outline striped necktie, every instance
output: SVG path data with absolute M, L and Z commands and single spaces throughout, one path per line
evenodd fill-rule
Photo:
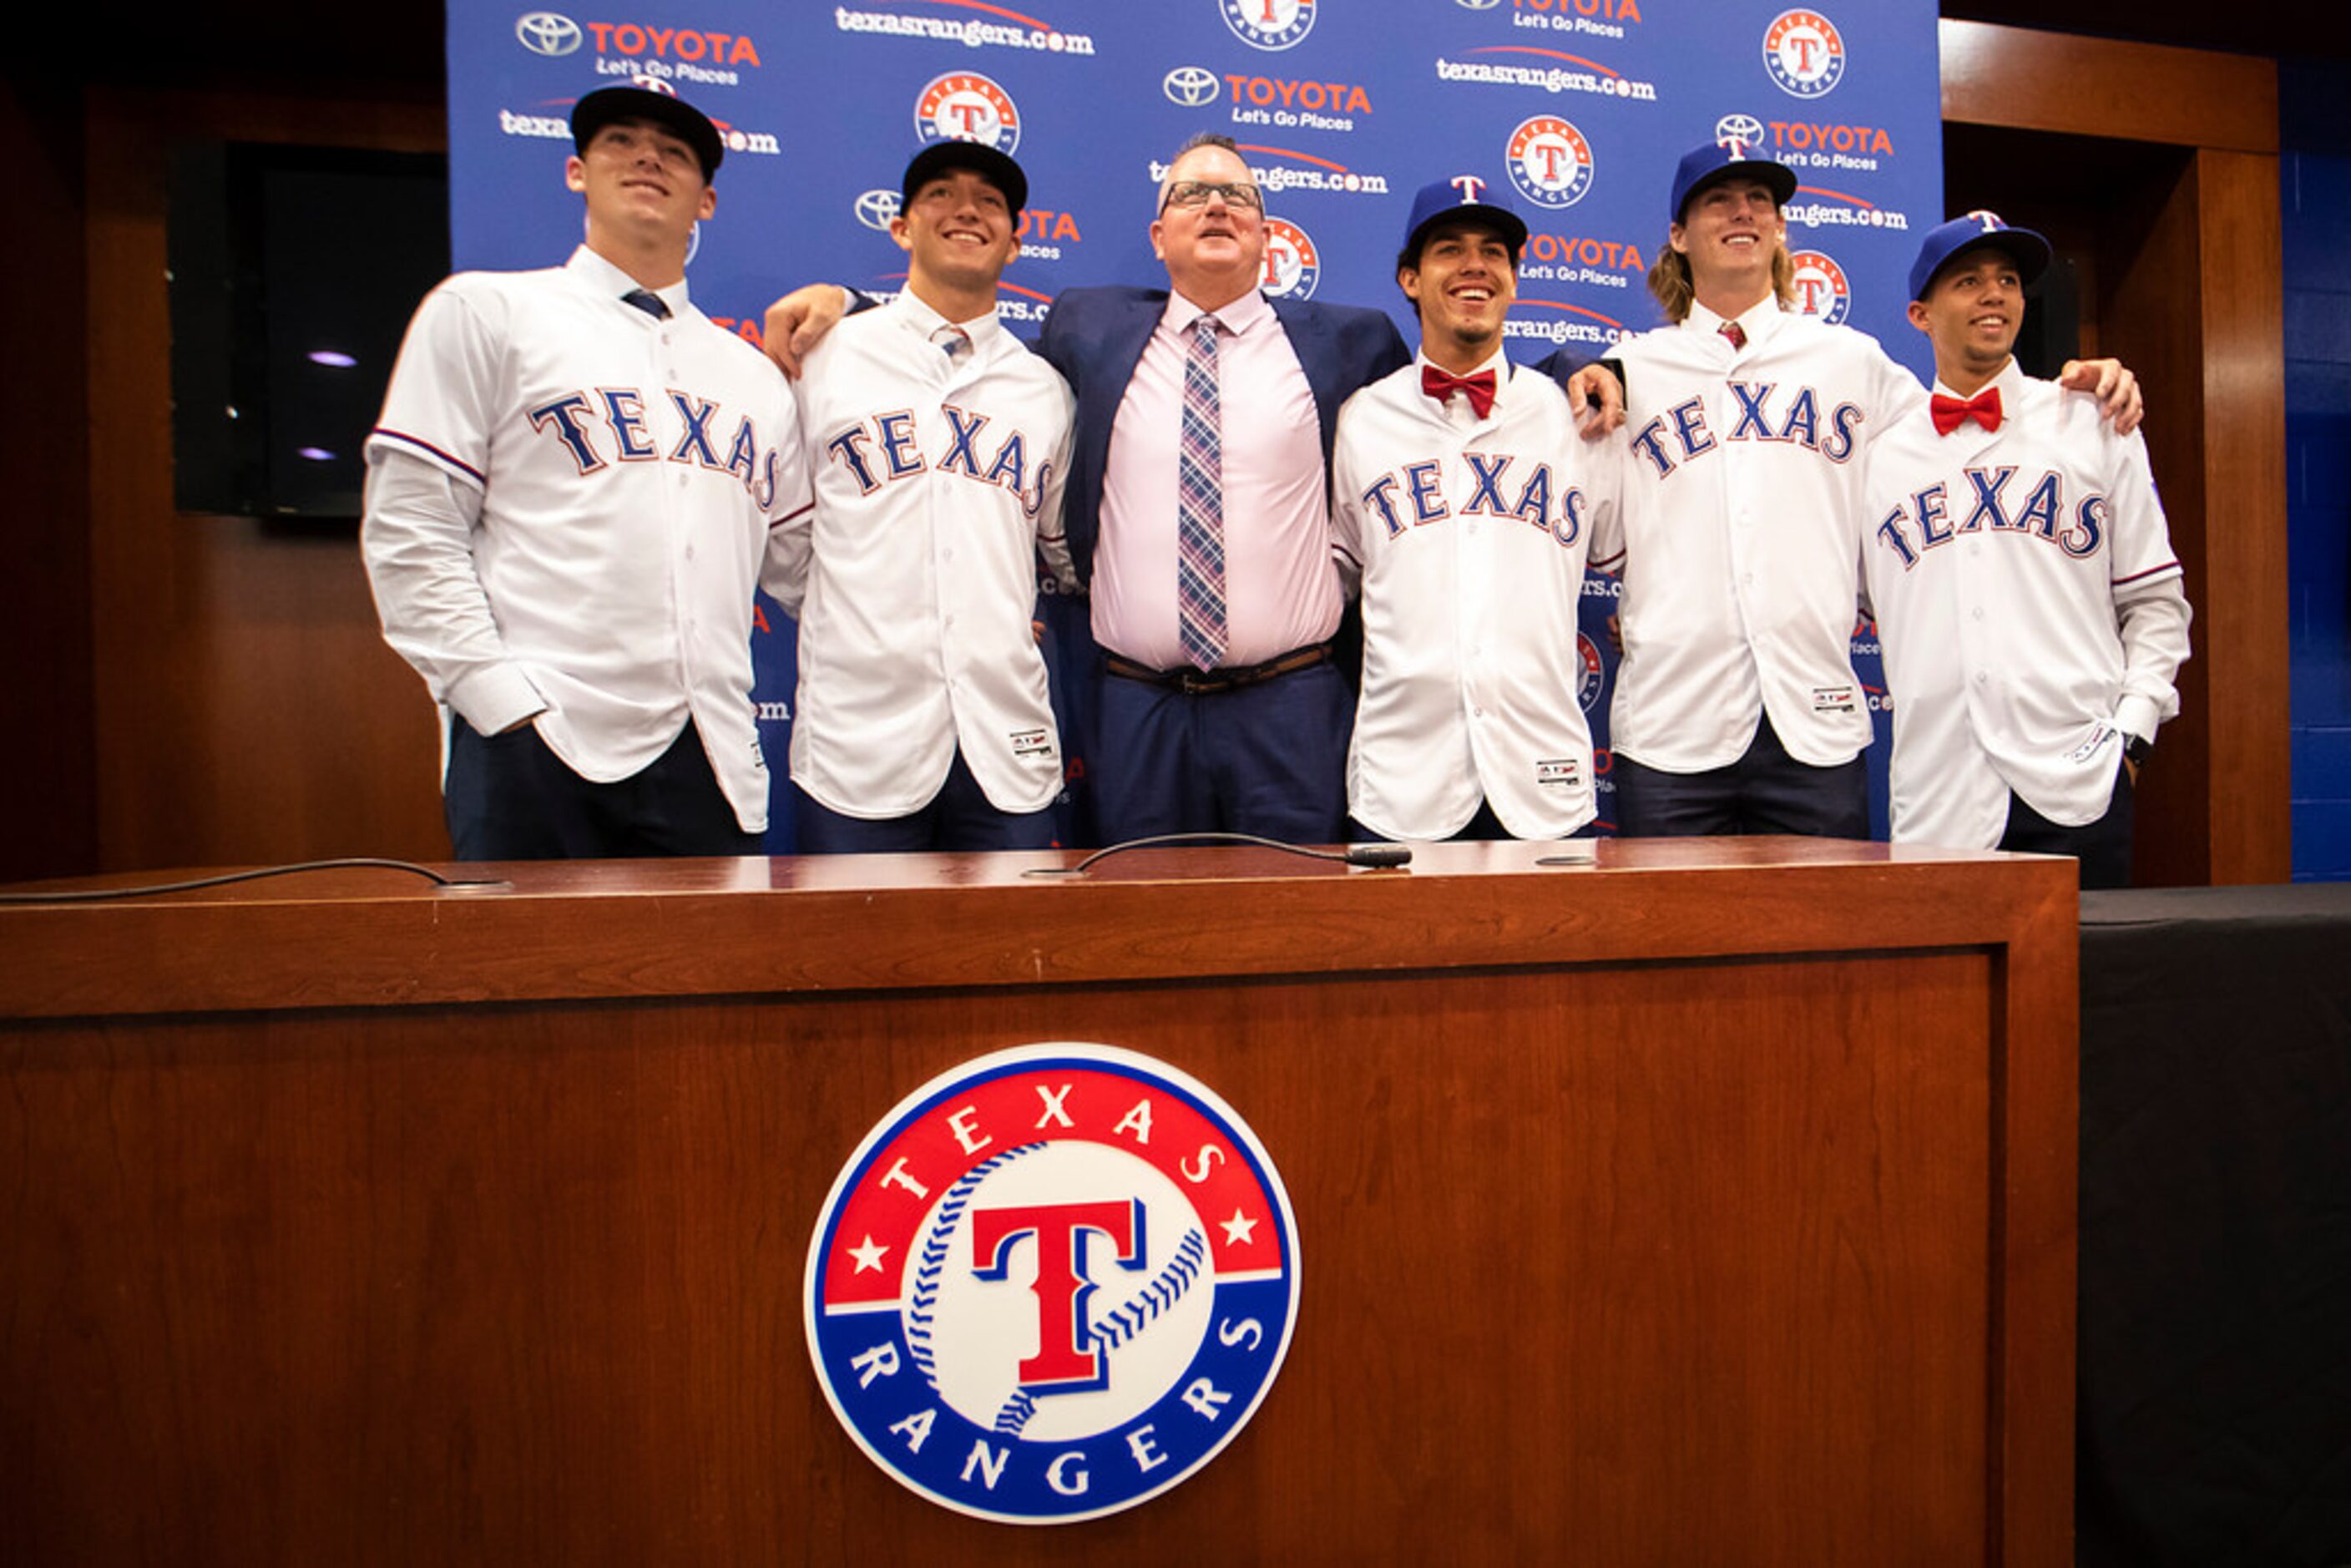
M 657 295 L 640 287 L 622 296 L 622 300 L 656 319 L 668 319 L 672 313 L 664 301 Z
M 1195 324 L 1184 375 L 1178 472 L 1178 585 L 1179 632 L 1184 652 L 1192 664 L 1205 671 L 1220 664 L 1228 645 L 1221 478 L 1221 427 L 1217 361 L 1217 321 L 1205 314 Z

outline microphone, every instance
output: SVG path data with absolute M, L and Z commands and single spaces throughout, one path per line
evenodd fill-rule
M 1374 842 L 1350 845 L 1344 852 L 1344 861 L 1350 865 L 1382 868 L 1392 868 L 1409 864 L 1412 859 L 1411 850 L 1403 844 Z

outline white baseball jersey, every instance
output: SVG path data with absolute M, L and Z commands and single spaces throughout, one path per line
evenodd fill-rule
M 1564 394 L 1542 373 L 1511 366 L 1497 353 L 1498 397 L 1488 417 L 1458 424 L 1421 387 L 1421 359 L 1358 391 L 1341 409 L 1335 439 L 1333 543 L 1343 580 L 1361 582 L 1364 641 L 1362 690 L 1348 762 L 1349 810 L 1359 822 L 1393 840 L 1441 840 L 1466 826 L 1483 799 L 1515 838 L 1562 838 L 1594 818 L 1591 736 L 1579 703 L 1578 608 L 1595 515 L 1612 504 L 1615 452 L 1580 440 Z
M 1743 349 L 1720 335 L 1721 318 L 1696 304 L 1686 320 L 1619 345 L 1629 384 L 1621 538 L 1595 550 L 1594 565 L 1624 573 L 1620 616 L 1624 652 L 1612 713 L 1613 748 L 1653 768 L 1686 774 L 1727 765 L 1745 752 L 1764 713 L 1792 757 L 1813 767 L 1842 765 L 1867 747 L 1873 729 L 1849 649 L 1856 615 L 1854 573 L 1862 515 L 1862 446 L 1926 398 L 1919 382 L 1864 333 L 1783 311 L 1769 299 L 1741 316 Z
M 1942 437 L 1923 408 L 1900 421 L 1871 446 L 1865 480 L 1871 524 L 1862 554 L 1865 581 L 1878 621 L 1894 709 L 1891 810 L 1894 839 L 1971 848 L 1996 847 L 2005 830 L 2011 791 L 2054 823 L 2085 826 L 2108 810 L 2126 735 L 2147 738 L 2179 709 L 2173 677 L 2189 653 L 2189 608 L 2140 435 L 2117 436 L 2094 397 L 2023 376 L 2012 360 L 1995 382 L 2005 416 L 1996 435 L 1970 421 Z
M 788 587 L 785 602 L 799 615 L 799 704 L 790 745 L 791 778 L 816 800 L 843 816 L 881 821 L 920 810 L 943 787 L 958 748 L 989 803 L 1008 813 L 1040 810 L 1056 797 L 1063 766 L 1042 656 L 1033 629 L 1040 550 L 1063 584 L 1074 587 L 1061 518 L 1074 401 L 1061 375 L 988 317 L 963 324 L 971 347 L 952 360 L 933 336 L 947 324 L 908 289 L 889 305 L 845 319 L 809 358 L 800 385 L 801 427 L 817 503 L 811 515 L 784 530 L 791 570 L 805 579 L 805 603 Z
M 753 597 L 770 545 L 770 524 L 809 504 L 789 385 L 758 350 L 715 326 L 689 303 L 684 283 L 658 292 L 673 314 L 662 321 L 622 301 L 635 281 L 583 246 L 565 267 L 531 272 L 458 274 L 434 289 L 413 319 L 368 447 L 371 469 L 363 549 L 388 640 L 423 676 L 434 697 L 487 735 L 531 715 L 549 748 L 583 779 L 605 783 L 633 776 L 659 758 L 691 718 L 743 830 L 764 830 L 768 789 L 750 700 Z M 426 505 L 417 461 L 446 475 L 455 507 Z

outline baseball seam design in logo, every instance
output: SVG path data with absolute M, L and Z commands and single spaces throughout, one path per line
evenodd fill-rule
M 1814 317 L 1830 325 L 1842 324 L 1850 313 L 1851 297 L 1849 278 L 1840 265 L 1824 252 L 1808 249 L 1791 252 L 1795 306 L 1800 314 Z
M 1782 12 L 1769 26 L 1762 44 L 1766 70 L 1783 91 L 1802 99 L 1818 98 L 1835 89 L 1844 70 L 1845 55 L 1841 35 L 1832 22 L 1819 12 L 1800 9 Z
M 964 140 L 980 142 L 1009 155 L 1017 152 L 1020 131 L 1019 114 L 1012 99 L 1000 85 L 986 76 L 967 72 L 950 72 L 933 78 L 919 93 L 915 112 L 916 130 L 924 145 L 947 140 Z
M 1251 1131 L 1213 1092 L 1161 1061 L 1106 1046 L 1057 1042 L 996 1052 L 946 1072 L 907 1097 L 869 1134 L 835 1182 L 811 1239 L 805 1305 L 811 1359 L 830 1405 L 868 1457 L 906 1487 L 954 1511 L 1012 1523 L 1072 1522 L 1130 1508 L 1178 1484 L 1215 1457 L 1252 1416 L 1280 1369 L 1295 1321 L 1299 1275 L 1294 1218 L 1278 1176 Z
M 1521 121 L 1511 133 L 1507 145 L 1507 165 L 1512 184 L 1524 198 L 1543 208 L 1559 209 L 1573 205 L 1589 193 L 1593 181 L 1593 158 L 1588 141 L 1574 124 L 1553 115 L 1537 115 Z
M 1218 0 L 1219 8 L 1228 27 L 1237 37 L 1254 47 L 1269 51 L 1287 50 L 1303 39 L 1314 26 L 1316 0 Z
M 1264 221 L 1264 290 L 1271 296 L 1304 300 L 1311 298 L 1320 277 L 1319 256 L 1314 242 L 1305 230 L 1288 221 L 1269 216 Z

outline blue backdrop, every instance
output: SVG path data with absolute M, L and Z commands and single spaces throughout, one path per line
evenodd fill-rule
M 1739 135 L 1797 169 L 1801 185 L 1788 210 L 1801 308 L 1871 331 L 1916 371 L 1931 361 L 1905 318 L 1902 280 L 1920 234 L 1942 215 L 1936 13 L 1930 0 L 1845 0 L 1824 11 L 1759 0 L 877 0 L 785 7 L 729 0 L 562 12 L 450 0 L 448 35 L 453 253 L 459 267 L 519 268 L 559 262 L 580 232 L 580 201 L 560 182 L 570 105 L 597 86 L 632 81 L 672 89 L 709 113 L 728 141 L 716 217 L 699 234 L 688 275 L 700 308 L 755 343 L 766 303 L 796 284 L 826 278 L 887 294 L 903 283 L 903 256 L 885 234 L 905 160 L 942 135 L 982 139 L 1018 155 L 1032 183 L 1020 258 L 1006 276 L 1005 318 L 1029 337 L 1054 292 L 1072 284 L 1165 282 L 1146 236 L 1163 162 L 1188 135 L 1213 128 L 1236 137 L 1268 195 L 1268 291 L 1384 306 L 1417 339 L 1391 268 L 1412 191 L 1426 181 L 1468 172 L 1508 186 L 1531 226 L 1511 332 L 1524 359 L 1568 343 L 1591 355 L 1661 320 L 1642 278 L 1666 235 L 1670 174 L 1682 152 L 1721 135 Z M 763 746 L 778 765 L 787 753 L 794 674 L 791 622 L 765 604 L 756 641 Z M 1614 584 L 1589 579 L 1581 634 L 1604 823 L 1612 818 L 1605 715 L 1614 660 L 1604 632 Z M 1081 700 L 1088 650 L 1083 603 L 1045 606 L 1058 701 Z M 1873 758 L 1882 831 L 1886 714 L 1874 628 L 1860 627 L 1855 645 L 1882 736 Z M 1072 766 L 1071 834 L 1086 834 L 1079 716 L 1062 708 Z M 780 768 L 772 850 L 793 845 Z

